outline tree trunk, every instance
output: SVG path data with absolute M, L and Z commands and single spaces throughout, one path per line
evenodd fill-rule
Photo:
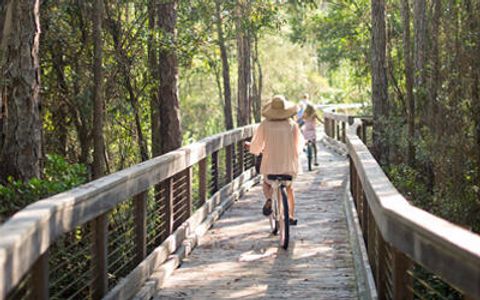
M 115 53 L 123 78 L 124 86 L 128 93 L 129 97 L 129 101 L 134 113 L 135 124 L 136 128 L 136 136 L 139 148 L 139 153 L 141 161 L 145 161 L 148 160 L 148 151 L 141 124 L 140 113 L 140 105 L 134 88 L 135 78 L 132 78 L 130 72 L 132 67 L 126 50 L 122 48 L 121 39 L 122 31 L 121 23 L 114 20 L 107 11 L 108 21 L 110 31 L 115 48 Z M 128 12 L 128 5 L 126 10 Z
M 102 31 L 103 15 L 103 0 L 95 0 L 94 4 L 93 21 L 93 31 L 94 53 L 93 63 L 94 85 L 94 89 L 93 93 L 94 99 L 93 132 L 94 149 L 93 158 L 94 156 L 93 165 L 93 177 L 94 179 L 102 177 L 105 172 L 105 158 L 104 160 L 105 145 L 103 133 L 103 128 L 104 118 L 103 114 L 104 110 L 103 83 L 102 59 L 103 53 L 102 47 L 103 47 Z
M 243 20 L 247 19 L 248 11 L 248 3 L 242 0 L 238 0 L 236 9 L 237 19 L 236 23 L 237 31 L 237 49 L 238 71 L 238 88 L 237 111 L 237 126 L 243 126 L 249 124 L 250 112 L 250 83 L 251 85 L 250 77 L 251 73 L 250 66 L 250 44 L 248 30 L 243 22 Z
M 2 55 L 1 68 L 2 73 L 1 86 L 3 114 L 1 118 L 3 137 L 0 143 L 0 180 L 6 180 L 9 175 L 17 179 L 26 180 L 35 177 L 40 177 L 41 173 L 42 143 L 42 124 L 40 114 L 40 69 L 38 56 L 40 37 L 39 0 L 10 0 L 3 3 L 6 10 L 6 15 L 3 26 L 2 40 L 0 42 Z
M 259 59 L 258 44 L 258 38 L 256 34 L 254 34 L 254 50 L 252 53 L 253 73 L 252 71 L 253 77 L 253 113 L 255 122 L 258 123 L 261 121 L 261 96 L 262 92 L 263 78 L 261 64 Z
M 415 98 L 415 103 L 421 119 L 421 125 L 425 125 L 427 112 L 426 93 L 425 59 L 426 55 L 427 33 L 426 6 L 426 0 L 415 0 L 414 5 L 415 43 L 414 52 L 415 64 L 415 68 L 414 72 L 415 76 L 414 82 Z
M 157 0 L 148 0 L 149 34 L 147 43 L 148 51 L 148 60 L 150 75 L 154 88 L 151 89 L 150 94 L 151 120 L 151 129 L 152 151 L 152 157 L 156 157 L 162 153 L 161 149 L 160 118 L 158 94 L 158 88 L 159 84 L 158 77 L 158 46 L 155 42 L 154 35 L 155 37 L 156 23 L 156 17 L 158 5 Z
M 387 163 L 388 157 L 388 145 L 386 141 L 385 131 L 386 121 L 388 117 L 388 90 L 386 52 L 386 23 L 385 0 L 372 0 L 372 36 L 371 45 L 372 91 L 373 115 L 373 152 L 378 162 L 382 164 Z
M 428 118 L 427 122 L 434 136 L 436 136 L 437 128 L 436 124 L 438 117 L 438 105 L 437 96 L 440 83 L 440 66 L 439 43 L 440 26 L 441 8 L 441 0 L 433 0 L 433 9 L 431 31 L 430 38 L 431 36 L 431 41 L 430 45 L 431 53 L 429 56 L 430 60 L 430 69 L 431 69 L 429 81 L 429 89 L 428 93 L 429 97 L 427 109 L 428 109 L 427 118 Z
M 414 166 L 415 162 L 415 148 L 414 144 L 415 132 L 415 105 L 413 93 L 414 78 L 413 69 L 413 62 L 411 50 L 412 50 L 410 24 L 410 11 L 409 0 L 401 0 L 401 11 L 403 26 L 403 40 L 404 60 L 405 68 L 406 90 L 407 113 L 408 135 L 408 140 L 407 161 L 410 166 Z
M 478 34 L 472 36 L 469 61 L 472 62 L 472 75 L 471 73 L 472 80 L 471 84 L 472 104 L 474 131 L 474 143 L 476 166 L 476 185 L 480 187 L 480 22 L 478 15 L 480 12 L 480 2 L 476 1 L 466 0 L 470 32 L 474 32 Z M 480 200 L 480 191 L 477 191 L 477 195 Z
M 176 24 L 177 16 L 177 8 L 178 0 L 171 1 L 161 1 L 158 7 L 158 25 L 163 37 L 162 45 L 159 51 L 159 66 L 158 70 L 160 83 L 159 82 L 158 105 L 155 109 L 157 109 L 160 116 L 160 131 L 155 133 L 161 136 L 161 150 L 160 155 L 176 149 L 181 146 L 182 139 L 180 123 L 179 97 L 178 94 L 178 61 L 176 52 L 177 38 Z
M 234 125 L 233 122 L 231 93 L 229 65 L 227 49 L 225 44 L 225 40 L 221 15 L 221 0 L 215 0 L 215 4 L 216 8 L 215 12 L 216 16 L 216 22 L 218 38 L 218 45 L 220 50 L 222 63 L 223 80 L 224 104 L 224 110 L 225 128 L 228 130 L 233 129 Z

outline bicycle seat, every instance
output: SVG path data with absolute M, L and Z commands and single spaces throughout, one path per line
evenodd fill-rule
M 270 180 L 290 181 L 293 179 L 291 175 L 279 174 L 269 174 L 271 175 L 267 175 L 267 179 Z

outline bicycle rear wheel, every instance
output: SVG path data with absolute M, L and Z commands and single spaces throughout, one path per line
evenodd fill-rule
M 313 147 L 310 141 L 309 141 L 307 145 L 307 149 L 308 165 L 308 170 L 311 171 L 312 171 L 312 167 L 313 151 Z
M 289 224 L 290 226 L 289 218 L 289 214 L 288 199 L 285 191 L 285 187 L 283 185 L 281 188 L 280 186 L 281 196 L 281 206 L 279 210 L 280 212 L 279 221 L 280 237 L 280 244 L 284 249 L 288 249 L 289 239 Z

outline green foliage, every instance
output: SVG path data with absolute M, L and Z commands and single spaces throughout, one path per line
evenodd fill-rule
M 321 96 L 330 93 L 330 88 L 327 81 L 321 74 L 321 69 L 316 62 L 316 57 L 314 48 L 308 45 L 301 46 L 290 42 L 286 37 L 287 31 L 280 34 L 272 35 L 266 35 L 260 44 L 260 59 L 269 63 L 264 65 L 264 77 L 269 79 L 265 81 L 263 95 L 265 100 L 276 94 L 283 94 L 293 101 L 298 101 L 305 92 L 309 93 L 313 102 L 318 103 L 324 102 L 326 100 Z
M 429 192 L 424 180 L 419 172 L 405 164 L 400 164 L 391 166 L 387 169 L 387 173 L 389 178 L 394 185 L 404 196 L 408 200 L 414 205 L 424 207 L 428 206 L 431 201 L 432 196 Z
M 58 155 L 51 154 L 46 156 L 45 174 L 43 179 L 33 178 L 26 182 L 19 180 L 15 180 L 10 177 L 5 185 L 0 184 L 0 201 L 2 204 L 0 207 L 0 221 L 31 203 L 43 198 L 71 189 L 84 183 L 87 181 L 87 170 L 85 166 L 80 164 L 71 164 L 62 157 Z

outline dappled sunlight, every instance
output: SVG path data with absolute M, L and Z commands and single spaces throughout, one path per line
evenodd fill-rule
M 184 294 L 183 298 L 204 299 L 254 299 L 263 298 L 274 299 L 291 294 L 298 298 L 309 294 L 313 299 L 319 287 L 328 286 L 327 293 L 333 295 L 340 292 L 349 297 L 355 298 L 356 293 L 352 259 L 346 222 L 340 197 L 346 176 L 348 163 L 342 158 L 319 145 L 319 158 L 320 166 L 312 171 L 299 175 L 294 184 L 296 192 L 296 205 L 295 214 L 299 221 L 299 225 L 290 227 L 291 240 L 287 251 L 280 247 L 278 237 L 272 234 L 268 219 L 262 215 L 261 208 L 264 202 L 260 184 L 254 187 L 235 203 L 199 242 L 199 246 L 166 283 L 161 291 L 158 291 L 158 297 L 180 294 Z M 305 287 L 305 293 L 298 290 L 297 285 Z
M 267 248 L 269 249 L 252 250 L 243 253 L 239 256 L 238 261 L 241 262 L 250 262 L 255 261 L 269 257 L 276 257 L 278 252 L 278 249 L 274 248 Z

